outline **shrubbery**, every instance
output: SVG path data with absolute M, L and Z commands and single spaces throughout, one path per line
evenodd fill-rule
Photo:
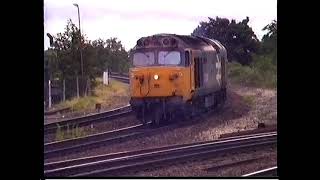
M 254 56 L 254 60 L 251 66 L 244 66 L 236 62 L 229 63 L 228 66 L 228 76 L 231 82 L 236 83 L 238 83 L 246 86 L 250 86 L 268 88 L 276 88 L 277 86 L 277 67 L 270 56 Z

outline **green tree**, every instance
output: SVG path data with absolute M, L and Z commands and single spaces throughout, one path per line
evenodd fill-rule
M 85 90 L 85 78 L 81 79 L 81 71 L 80 48 L 80 40 L 84 47 L 81 48 L 86 47 L 85 43 L 85 39 L 84 35 L 81 35 L 81 41 L 80 38 L 80 33 L 77 27 L 72 23 L 71 19 L 67 21 L 67 24 L 63 33 L 59 33 L 55 36 L 53 36 L 53 50 L 56 54 L 49 64 L 51 64 L 50 68 L 53 74 L 52 78 L 60 80 L 61 85 L 64 79 L 66 82 L 66 96 L 71 97 L 75 95 L 77 87 L 76 84 L 76 78 L 79 78 L 79 87 L 80 95 L 83 95 Z M 86 67 L 84 63 L 83 70 L 84 68 L 84 77 L 88 77 L 90 71 L 87 66 Z M 83 54 L 83 60 L 85 63 L 86 59 L 85 54 Z
M 251 64 L 253 60 L 252 55 L 258 52 L 259 48 L 259 41 L 256 36 L 252 29 L 248 24 L 250 18 L 248 17 L 240 22 L 236 23 L 235 19 L 230 22 L 229 19 L 216 17 L 215 19 L 209 17 L 209 22 L 200 22 L 200 25 L 193 31 L 192 35 L 202 36 L 218 40 L 225 46 L 228 52 L 228 59 L 231 61 L 237 61 L 243 65 L 247 65 Z
M 111 71 L 120 72 L 128 72 L 129 65 L 128 52 L 126 52 L 120 41 L 117 40 L 117 38 L 110 38 L 106 40 L 106 50 L 109 52 L 107 56 L 107 66 L 109 67 Z
M 121 43 L 117 38 L 110 38 L 105 41 L 100 38 L 91 42 L 87 38 L 86 36 L 82 34 L 80 39 L 80 32 L 72 21 L 68 19 L 65 29 L 63 33 L 59 33 L 52 37 L 52 47 L 45 51 L 45 78 L 57 79 L 62 86 L 64 79 L 66 83 L 66 97 L 69 98 L 75 96 L 77 91 L 76 80 L 78 76 L 79 79 L 80 95 L 83 95 L 90 90 L 95 83 L 94 82 L 96 77 L 101 77 L 103 72 L 108 68 L 113 71 L 118 72 L 128 72 L 129 63 L 128 60 L 128 55 Z M 80 80 L 81 74 L 80 44 L 82 49 L 83 65 L 84 75 L 85 79 Z
M 261 44 L 261 54 L 264 54 L 270 56 L 271 59 L 272 57 L 272 62 L 275 64 L 277 64 L 277 21 L 275 20 L 273 20 L 270 24 L 266 25 L 262 30 L 267 31 L 267 33 L 263 36 Z

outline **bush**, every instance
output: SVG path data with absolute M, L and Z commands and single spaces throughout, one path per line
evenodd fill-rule
M 243 99 L 246 104 L 250 106 L 254 106 L 253 105 L 255 102 L 255 97 L 253 96 L 243 96 Z
M 277 68 L 270 57 L 266 56 L 254 56 L 254 60 L 251 66 L 244 66 L 238 63 L 234 62 L 228 64 L 228 76 L 231 81 L 231 82 L 241 84 L 247 86 L 259 87 L 268 88 L 276 88 L 277 86 Z

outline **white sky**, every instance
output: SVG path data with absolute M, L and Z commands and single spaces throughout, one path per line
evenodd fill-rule
M 183 0 L 44 0 L 44 48 L 47 49 L 49 45 L 49 40 L 46 33 L 54 35 L 64 31 L 68 19 L 72 19 L 78 28 L 78 18 L 77 9 L 72 3 L 78 3 L 80 8 L 81 30 L 91 41 L 100 38 L 105 40 L 111 37 L 117 37 L 122 43 L 127 51 L 132 48 L 140 37 L 160 33 L 189 34 L 199 25 L 200 21 L 207 21 L 209 17 L 215 18 L 216 16 L 228 18 L 230 20 L 235 18 L 237 22 L 249 17 L 249 24 L 260 40 L 265 33 L 261 30 L 264 26 L 277 19 L 277 0 Z

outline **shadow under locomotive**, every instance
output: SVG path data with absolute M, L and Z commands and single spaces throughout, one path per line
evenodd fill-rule
M 154 125 L 151 121 L 152 115 L 149 115 L 149 122 L 147 126 L 153 128 L 161 127 L 170 125 L 173 128 L 183 127 L 187 126 L 191 126 L 199 124 L 201 125 L 201 130 L 204 130 L 216 127 L 224 123 L 231 123 L 232 121 L 247 115 L 251 109 L 251 106 L 248 105 L 242 96 L 233 91 L 227 90 L 227 98 L 225 103 L 217 105 L 217 107 L 213 109 L 207 109 L 199 110 L 191 115 L 187 116 L 183 110 L 178 111 L 172 116 L 170 120 L 164 120 L 158 125 Z M 142 114 L 137 114 L 141 119 Z M 211 120 L 212 116 L 215 119 Z

